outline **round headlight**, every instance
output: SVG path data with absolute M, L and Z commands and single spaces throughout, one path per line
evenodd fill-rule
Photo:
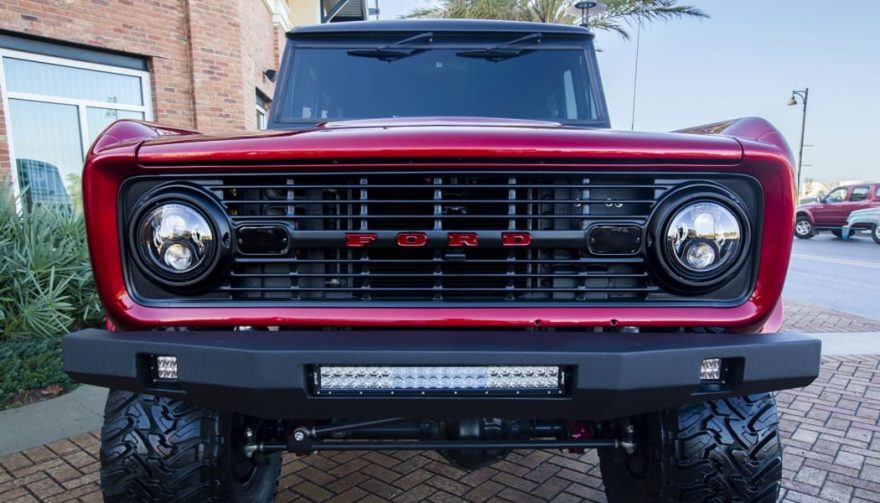
M 161 270 L 172 275 L 184 275 L 198 269 L 213 252 L 215 245 L 214 233 L 206 217 L 193 207 L 182 203 L 167 203 L 158 206 L 145 214 L 139 224 L 138 245 L 146 258 Z
M 223 277 L 229 266 L 231 231 L 226 215 L 218 202 L 198 188 L 183 184 L 166 184 L 143 196 L 136 206 L 131 217 L 130 243 L 133 257 L 143 275 L 157 285 L 163 287 L 194 289 L 208 288 Z
M 737 258 L 741 249 L 743 235 L 740 223 L 736 215 L 724 205 L 711 201 L 702 201 L 686 205 L 677 211 L 670 220 L 665 233 L 666 249 L 668 255 L 679 266 L 690 272 L 702 274 L 720 270 Z
M 646 261 L 654 280 L 661 286 L 673 293 L 681 295 L 699 295 L 722 287 L 730 282 L 739 272 L 747 261 L 747 252 L 751 246 L 751 230 L 748 210 L 740 197 L 723 186 L 707 182 L 698 184 L 686 185 L 673 189 L 657 204 L 648 222 L 647 235 Z

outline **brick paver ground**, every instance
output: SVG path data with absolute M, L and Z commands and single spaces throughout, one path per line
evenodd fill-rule
M 286 457 L 280 482 L 278 501 L 469 501 L 604 501 L 596 453 L 577 455 L 542 450 L 514 452 L 500 463 L 469 473 L 454 468 L 432 452 L 345 452 L 302 458 Z M 782 418 L 781 425 L 785 448 L 783 495 L 784 501 L 880 502 L 880 356 L 825 357 L 820 378 L 807 388 L 779 393 L 777 398 Z M 0 501 L 100 501 L 97 434 L 86 434 L 0 458 Z
M 788 300 L 784 300 L 784 317 L 783 330 L 791 330 L 809 333 L 831 333 L 876 332 L 880 331 L 880 321 L 860 317 L 812 305 Z

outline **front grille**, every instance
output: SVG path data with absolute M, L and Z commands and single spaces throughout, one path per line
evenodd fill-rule
M 234 299 L 249 301 L 445 301 L 526 302 L 565 301 L 636 301 L 660 289 L 651 283 L 641 256 L 593 257 L 586 250 L 586 232 L 595 222 L 643 225 L 658 196 L 678 182 L 658 180 L 651 176 L 555 173 L 486 172 L 480 173 L 299 174 L 287 176 L 235 176 L 203 183 L 222 200 L 235 226 L 281 221 L 292 229 L 293 245 L 287 257 L 236 256 L 230 277 L 217 289 Z M 345 233 L 375 233 L 382 236 L 421 231 L 442 237 L 452 231 L 471 231 L 483 237 L 506 231 L 523 231 L 537 237 L 534 246 L 505 248 L 497 246 L 460 247 L 406 247 L 381 245 L 353 248 L 345 247 Z

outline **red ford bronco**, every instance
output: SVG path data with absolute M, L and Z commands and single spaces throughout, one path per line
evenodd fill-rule
M 290 31 L 267 132 L 217 137 L 135 121 L 117 121 L 97 139 L 88 156 L 83 183 L 92 264 L 107 318 L 107 329 L 75 332 L 64 339 L 65 369 L 77 381 L 111 388 L 102 435 L 101 478 L 106 500 L 266 501 L 273 497 L 284 451 L 437 449 L 452 463 L 470 469 L 502 458 L 512 449 L 598 449 L 606 492 L 611 501 L 775 501 L 783 468 L 773 391 L 808 385 L 819 373 L 820 342 L 781 332 L 782 294 L 796 216 L 790 152 L 779 132 L 762 119 L 747 118 L 665 134 L 611 131 L 590 32 L 578 27 L 486 21 L 398 21 L 334 24 Z

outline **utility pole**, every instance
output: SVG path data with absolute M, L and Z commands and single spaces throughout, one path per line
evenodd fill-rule
M 799 97 L 802 104 L 802 120 L 798 158 L 798 164 L 796 178 L 797 198 L 800 199 L 801 179 L 801 174 L 802 168 L 806 117 L 808 101 L 809 88 L 808 87 L 803 90 L 793 90 L 787 105 L 792 106 L 799 104 L 797 98 Z
M 640 42 L 640 37 L 642 26 L 642 20 L 640 16 L 639 20 L 636 43 L 636 48 L 633 83 L 631 113 L 631 130 L 634 130 L 635 119 L 636 115 L 636 101 L 637 93 L 638 71 L 639 64 Z

